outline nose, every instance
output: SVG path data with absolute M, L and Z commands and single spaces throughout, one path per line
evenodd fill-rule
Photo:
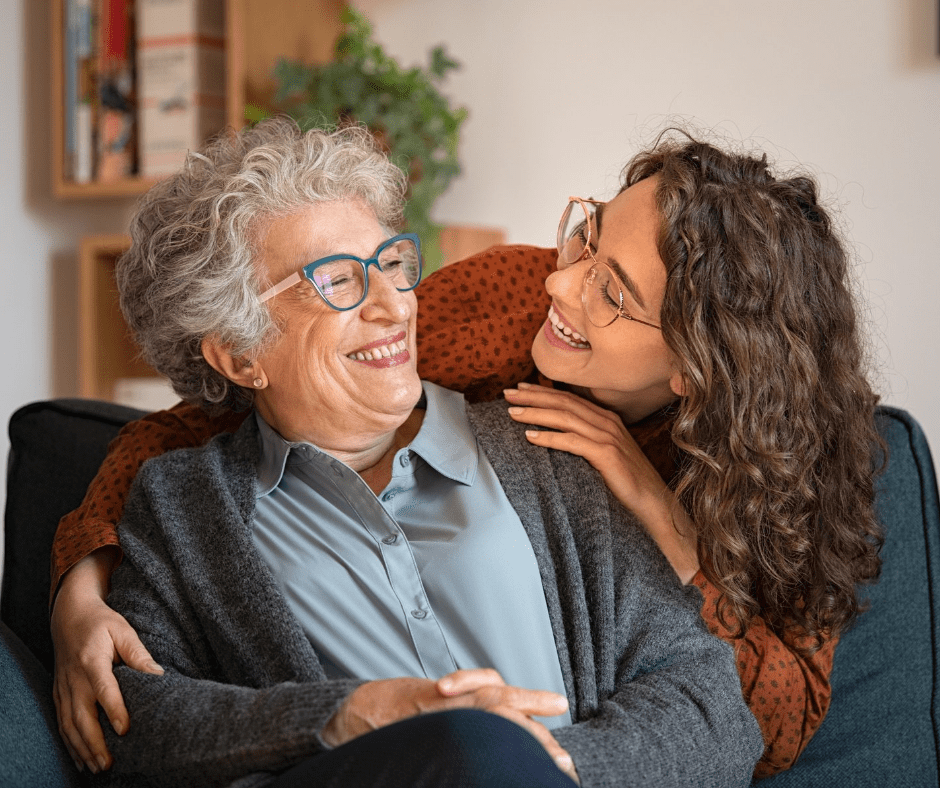
M 370 267 L 367 296 L 361 308 L 362 318 L 368 320 L 386 320 L 392 323 L 407 322 L 416 305 L 416 301 L 413 291 L 402 292 L 397 289 L 389 276 L 374 267 Z
M 546 290 L 553 300 L 570 307 L 575 304 L 580 305 L 580 298 L 585 270 L 583 265 L 578 265 L 581 261 L 574 263 L 563 263 L 559 257 L 558 269 L 547 277 L 545 284 Z

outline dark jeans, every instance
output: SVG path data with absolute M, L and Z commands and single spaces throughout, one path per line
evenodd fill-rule
M 314 756 L 281 775 L 272 788 L 508 788 L 522 786 L 529 788 L 573 788 L 576 784 L 559 769 L 541 745 L 526 731 L 514 723 L 488 712 L 467 709 L 416 716 L 369 733 L 331 751 Z

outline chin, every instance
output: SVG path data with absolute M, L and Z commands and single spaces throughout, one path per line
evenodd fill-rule
M 553 381 L 568 383 L 573 381 L 566 380 L 567 372 L 559 362 L 557 357 L 552 348 L 547 346 L 540 333 L 533 342 L 531 350 L 531 355 L 536 368 L 541 374 Z
M 387 391 L 383 398 L 388 404 L 392 410 L 406 410 L 409 412 L 414 409 L 423 395 L 422 383 L 416 372 L 408 380 L 402 381 L 400 385 Z M 383 396 L 377 392 L 377 396 Z M 401 408 L 397 408 L 398 404 Z

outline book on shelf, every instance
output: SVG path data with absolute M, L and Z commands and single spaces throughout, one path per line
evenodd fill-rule
M 148 177 L 170 174 L 180 167 L 188 150 L 194 150 L 225 125 L 225 87 L 224 3 L 220 0 L 63 0 L 64 132 L 63 171 L 67 180 L 77 183 L 120 181 L 138 174 Z
M 138 84 L 140 173 L 145 176 L 159 176 L 169 174 L 179 169 L 188 151 L 198 149 L 206 139 L 225 125 L 224 5 L 216 0 L 137 0 L 137 76 Z
M 94 168 L 96 180 L 104 182 L 116 181 L 132 176 L 137 170 L 136 152 L 137 132 L 135 101 L 134 56 L 134 0 L 99 0 L 98 17 L 97 84 L 98 108 L 97 131 L 97 155 Z
M 69 179 L 79 183 L 90 182 L 94 177 L 95 115 L 96 98 L 95 28 L 95 8 L 92 0 L 67 0 L 65 40 L 65 73 L 66 94 L 64 98 L 65 108 L 65 171 Z

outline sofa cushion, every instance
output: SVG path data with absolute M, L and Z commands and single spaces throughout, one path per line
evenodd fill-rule
M 46 786 L 52 788 L 81 785 L 82 781 L 58 735 L 52 698 L 51 681 L 48 675 L 13 632 L 0 622 L 0 674 L 2 681 L 0 712 L 0 786 Z
M 8 459 L 3 583 L 0 595 L 0 616 L 48 670 L 52 670 L 53 656 L 49 627 L 48 604 L 51 545 L 60 518 L 80 504 L 87 488 L 105 456 L 108 444 L 126 422 L 140 417 L 143 412 L 109 403 L 76 399 L 61 399 L 30 404 L 14 413 L 9 422 L 10 452 Z
M 885 529 L 882 576 L 878 584 L 864 590 L 871 607 L 844 636 L 836 649 L 832 677 L 832 703 L 826 719 L 792 770 L 760 782 L 762 788 L 828 786 L 870 787 L 940 785 L 940 721 L 938 717 L 938 638 L 940 634 L 940 512 L 935 474 L 926 439 L 919 425 L 904 411 L 884 406 L 879 411 L 879 428 L 889 447 L 888 465 L 877 483 L 877 511 Z

